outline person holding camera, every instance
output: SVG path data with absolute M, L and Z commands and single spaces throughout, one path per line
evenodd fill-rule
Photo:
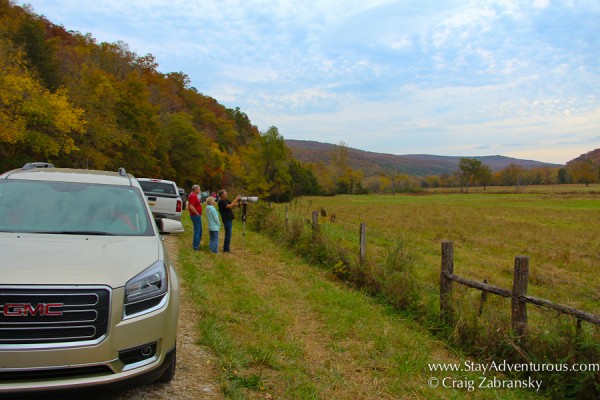
M 206 211 L 208 223 L 209 235 L 209 249 L 211 252 L 216 254 L 218 251 L 218 239 L 220 226 L 221 224 L 217 210 L 214 206 L 216 202 L 215 197 L 209 196 L 206 200 L 207 208 L 206 206 Z
M 202 211 L 202 207 L 200 197 L 200 186 L 196 184 L 192 186 L 192 192 L 189 197 L 188 202 L 189 200 L 188 208 L 193 225 L 193 249 L 198 252 L 200 244 L 202 234 L 202 225 L 201 221 Z
M 233 211 L 233 207 L 237 206 L 240 196 L 236 197 L 233 202 L 229 201 L 227 198 L 228 193 L 225 189 L 221 189 L 218 193 L 219 200 L 218 205 L 222 220 L 225 233 L 223 248 L 224 253 L 230 252 L 230 244 L 232 233 L 232 227 L 234 216 Z

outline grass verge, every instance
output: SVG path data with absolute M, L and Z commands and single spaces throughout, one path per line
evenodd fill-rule
M 233 254 L 210 254 L 206 251 L 194 252 L 186 244 L 191 243 L 191 226 L 185 218 L 186 232 L 181 238 L 182 244 L 179 257 L 183 279 L 201 316 L 198 323 L 202 343 L 212 348 L 220 362 L 222 390 L 231 399 L 398 399 L 499 398 L 508 399 L 541 398 L 533 391 L 502 389 L 468 389 L 468 382 L 478 386 L 481 374 L 469 372 L 430 372 L 429 365 L 433 363 L 462 364 L 467 360 L 450 349 L 441 341 L 432 337 L 422 326 L 372 297 L 347 287 L 336 280 L 330 272 L 309 265 L 261 234 L 246 232 L 243 252 L 241 248 L 241 226 L 234 225 Z M 446 387 L 430 388 L 428 382 L 433 377 L 440 384 L 445 377 Z

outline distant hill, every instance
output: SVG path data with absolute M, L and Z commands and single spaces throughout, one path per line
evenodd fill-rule
M 600 165 L 600 148 L 591 151 L 585 154 L 583 154 L 576 158 L 568 162 L 567 161 L 567 165 L 573 163 L 573 162 L 582 161 L 587 159 L 591 160 L 594 165 Z
M 364 173 L 365 177 L 377 175 L 382 172 L 393 170 L 416 176 L 438 175 L 446 173 L 450 174 L 456 171 L 461 157 L 456 156 L 441 156 L 421 154 L 397 155 L 364 151 L 348 147 L 349 159 L 349 165 L 354 169 L 360 170 Z M 330 161 L 330 153 L 337 145 L 313 141 L 293 140 L 287 139 L 286 144 L 291 150 L 295 158 L 304 162 L 321 162 L 327 165 Z M 559 164 L 553 164 L 530 160 L 524 160 L 496 155 L 494 156 L 472 156 L 487 165 L 494 171 L 500 170 L 512 163 L 528 168 L 543 167 L 563 167 Z

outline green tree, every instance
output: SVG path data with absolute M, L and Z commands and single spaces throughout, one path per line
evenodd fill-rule
M 289 170 L 292 181 L 292 192 L 293 196 L 309 195 L 312 196 L 322 194 L 322 190 L 314 174 L 310 168 L 304 166 L 299 162 L 293 159 L 289 162 Z
M 488 165 L 482 164 L 481 164 L 479 168 L 475 171 L 475 178 L 479 184 L 481 184 L 484 188 L 485 191 L 487 186 L 488 185 L 492 182 L 493 178 L 493 174 L 491 169 Z
M 525 171 L 522 166 L 512 163 L 500 172 L 501 178 L 503 183 L 508 186 L 515 185 L 515 191 L 518 192 L 520 186 L 524 183 L 524 179 Z
M 330 156 L 331 164 L 333 171 L 333 175 L 334 181 L 338 182 L 341 178 L 346 172 L 348 168 L 349 151 L 347 146 L 345 142 L 341 141 L 330 151 Z
M 469 184 L 472 179 L 476 177 L 482 165 L 481 161 L 473 158 L 468 158 L 464 157 L 459 160 L 459 169 L 461 184 L 461 192 L 464 185 L 466 193 L 468 193 Z
M 567 166 L 567 170 L 572 179 L 574 183 L 584 183 L 587 187 L 590 183 L 597 182 L 598 178 L 598 173 L 591 160 L 587 159 L 572 162 Z
M 250 165 L 245 169 L 249 172 L 246 181 L 246 188 L 252 192 L 258 194 L 275 201 L 282 201 L 291 197 L 292 188 L 291 184 L 292 180 L 289 170 L 289 151 L 285 144 L 284 138 L 279 133 L 278 129 L 273 126 L 260 136 L 255 146 L 255 151 L 252 152 L 249 158 Z
M 21 46 L 25 49 L 25 57 L 29 66 L 36 71 L 44 85 L 48 89 L 52 91 L 56 90 L 59 86 L 58 61 L 54 42 L 45 35 L 45 27 L 49 23 L 42 18 L 23 18 L 19 28 L 13 37 L 15 43 Z
M 557 176 L 559 185 L 560 184 L 565 184 L 569 182 L 569 178 L 568 173 L 566 168 L 560 168 L 558 171 Z
M 166 177 L 170 177 L 178 182 L 185 183 L 189 186 L 200 177 L 205 184 L 207 180 L 204 176 L 198 176 L 204 169 L 204 165 L 208 165 L 214 170 L 220 167 L 214 160 L 210 159 L 211 152 L 205 150 L 210 147 L 210 141 L 193 127 L 192 122 L 192 116 L 186 113 L 175 113 L 171 114 L 164 114 L 161 118 L 161 134 L 163 138 L 158 146 L 165 149 L 165 167 L 160 174 Z

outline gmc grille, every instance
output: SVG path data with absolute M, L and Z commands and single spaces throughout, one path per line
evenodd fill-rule
M 21 288 L 14 287 L 5 288 L 0 287 L 0 344 L 31 344 L 72 342 L 94 340 L 99 338 L 107 333 L 110 304 L 110 291 L 106 288 Z

